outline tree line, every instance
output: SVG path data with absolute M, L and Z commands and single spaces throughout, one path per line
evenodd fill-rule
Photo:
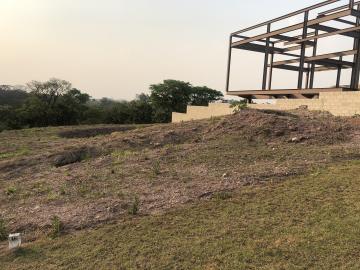
M 171 113 L 176 112 L 185 113 L 187 105 L 192 105 L 205 106 L 214 101 L 220 100 L 224 97 L 221 92 L 204 86 L 200 87 L 194 86 L 187 82 L 172 80 L 166 80 L 162 83 L 156 84 L 150 86 L 150 94 L 141 94 L 131 101 L 118 101 L 106 98 L 98 99 L 93 99 L 87 94 L 73 87 L 71 83 L 67 81 L 58 79 L 51 79 L 45 82 L 33 81 L 24 86 L 16 86 L 0 85 L 0 130 L 36 127 L 56 126 L 86 124 L 137 124 L 166 123 L 171 121 Z

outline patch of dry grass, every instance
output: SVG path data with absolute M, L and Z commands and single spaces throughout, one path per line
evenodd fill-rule
M 326 115 L 312 114 L 307 112 L 285 113 L 264 112 L 245 110 L 236 115 L 223 118 L 177 124 L 158 125 L 142 127 L 135 130 L 127 126 L 123 132 L 85 138 L 61 138 L 56 135 L 64 130 L 73 134 L 93 134 L 94 130 L 109 131 L 115 128 L 86 127 L 35 129 L 0 133 L 0 138 L 9 143 L 0 146 L 5 153 L 24 148 L 29 149 L 31 155 L 10 157 L 0 161 L 0 212 L 9 222 L 9 230 L 30 232 L 39 231 L 45 235 L 50 228 L 52 216 L 58 216 L 63 223 L 65 232 L 91 227 L 125 218 L 134 203 L 134 198 L 138 198 L 140 203 L 136 208 L 136 213 L 142 215 L 163 213 L 193 202 L 208 198 L 208 194 L 225 194 L 249 185 L 263 185 L 270 182 L 280 182 L 292 176 L 305 174 L 312 170 L 330 164 L 360 158 L 359 144 L 355 135 L 359 126 L 350 119 L 346 118 L 340 119 Z M 55 159 L 61 160 L 61 167 L 56 167 Z M 295 136 L 302 139 L 291 140 Z
M 27 245 L 22 249 L 14 253 L 1 253 L 0 263 L 4 269 L 166 269 L 346 269 L 358 269 L 360 265 L 358 258 L 360 250 L 360 230 L 358 225 L 360 221 L 360 161 L 355 161 L 315 171 L 306 176 L 296 177 L 280 183 L 270 183 L 260 186 L 250 186 L 223 196 L 215 196 L 209 200 L 203 200 L 163 214 L 154 216 L 130 217 L 119 223 L 77 233 L 52 240 L 46 238 Z

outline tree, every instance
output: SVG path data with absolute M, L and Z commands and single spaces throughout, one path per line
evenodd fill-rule
M 86 103 L 90 100 L 90 96 L 88 94 L 82 93 L 77 89 L 73 88 L 65 94 L 59 97 L 57 102 L 54 107 L 56 118 L 54 121 L 57 125 L 68 125 L 79 124 L 84 120 L 85 112 L 87 109 Z
M 219 91 L 211 89 L 205 86 L 201 87 L 192 87 L 192 92 L 190 98 L 190 105 L 197 106 L 208 106 L 209 103 L 215 101 L 221 100 L 223 98 L 223 94 Z
M 114 106 L 118 104 L 118 101 L 112 100 L 114 99 L 106 98 L 102 98 L 96 102 L 100 105 L 98 106 L 100 106 L 105 109 L 109 109 L 114 107 Z
M 222 93 L 216 90 L 211 89 L 207 87 L 194 87 L 189 83 L 180 81 L 172 80 L 166 80 L 161 84 L 153 85 L 152 84 L 150 88 L 151 92 L 150 98 L 153 109 L 153 122 L 170 122 L 172 112 L 186 113 L 187 105 L 202 106 L 207 106 L 210 102 L 222 99 L 223 95 Z
M 130 105 L 131 113 L 131 122 L 135 124 L 148 124 L 152 123 L 153 108 L 151 105 L 150 101 L 150 97 L 148 95 L 142 93 L 142 94 L 138 95 L 135 100 L 131 101 L 129 105 Z
M 63 125 L 70 125 L 86 123 L 91 124 L 109 123 L 110 124 L 147 124 L 155 122 L 170 122 L 172 112 L 186 112 L 187 105 L 207 106 L 209 102 L 221 99 L 223 93 L 206 87 L 193 87 L 190 83 L 181 81 L 171 80 L 165 80 L 162 84 L 150 85 L 151 95 L 141 94 L 131 101 L 116 101 L 111 99 L 105 98 L 98 100 L 91 99 L 89 95 L 81 92 L 80 90 L 71 87 L 71 83 L 64 80 L 56 79 L 51 79 L 45 82 L 33 81 L 27 84 L 29 92 L 23 91 L 21 87 L 4 86 L 0 86 L 0 130 L 27 127 L 37 127 Z
M 190 100 L 190 96 L 192 92 L 192 88 L 191 84 L 186 82 L 173 80 L 165 80 L 163 83 L 155 85 L 151 85 L 150 88 L 151 93 L 150 98 L 153 109 L 153 121 L 158 122 L 170 122 L 172 112 L 186 113 L 186 108 L 191 99 Z
M 17 129 L 22 127 L 22 124 L 18 116 L 17 109 L 14 108 L 14 107 L 6 105 L 0 105 L 0 132 L 7 129 Z
M 64 125 L 79 124 L 86 121 L 86 117 L 92 117 L 96 118 L 97 123 L 103 123 L 104 121 L 102 110 L 92 110 L 88 104 L 90 100 L 90 96 L 77 89 L 71 87 L 71 83 L 63 80 L 55 79 L 51 79 L 46 82 L 33 81 L 27 84 L 30 93 L 23 91 L 19 88 L 14 92 L 15 88 L 10 86 L 0 86 L 0 97 L 6 97 L 0 101 L 0 130 L 24 127 L 30 127 L 56 125 Z M 5 105 L 1 105 L 3 101 Z
M 32 126 L 65 125 L 76 124 L 80 123 L 84 117 L 84 113 L 87 109 L 86 104 L 90 99 L 89 95 L 82 93 L 77 89 L 71 87 L 71 83 L 64 80 L 56 79 L 50 79 L 49 81 L 43 82 L 33 81 L 27 84 L 27 85 L 30 90 L 30 96 L 23 105 L 20 112 L 22 118 L 27 125 Z
M 53 78 L 48 81 L 45 82 L 33 81 L 27 84 L 27 87 L 30 89 L 31 93 L 35 95 L 45 101 L 48 106 L 52 108 L 55 104 L 56 103 L 58 98 L 63 95 L 70 91 L 72 87 L 71 83 L 64 80 L 56 79 L 57 78 Z
M 53 125 L 53 120 L 54 114 L 51 108 L 47 105 L 45 101 L 35 95 L 31 95 L 19 110 L 18 113 L 22 123 L 25 128 L 25 126 L 32 127 L 45 127 L 43 126 Z
M 90 100 L 86 105 L 86 109 L 83 113 L 83 117 L 82 124 L 99 124 L 106 123 L 106 113 L 104 109 L 97 100 Z
M 128 102 L 124 101 L 120 102 L 117 103 L 117 104 L 106 110 L 106 123 L 117 124 L 130 124 L 131 122 L 131 110 Z
M 68 97 L 73 99 L 76 103 L 81 104 L 85 104 L 89 102 L 90 100 L 90 95 L 83 93 L 79 90 L 75 88 L 73 88 L 65 94 L 64 97 Z
M 22 105 L 28 97 L 30 95 L 25 91 L 24 91 L 22 87 L 18 86 L 0 85 L 0 105 L 6 105 L 16 107 L 18 107 Z
M 152 107 L 150 103 L 150 97 L 145 94 L 141 94 L 136 97 L 136 99 L 129 102 L 127 101 L 116 102 L 112 101 L 111 107 L 109 102 L 101 102 L 102 106 L 106 106 L 103 108 L 105 117 L 105 122 L 110 124 L 147 124 L 152 123 L 152 111 L 153 113 Z

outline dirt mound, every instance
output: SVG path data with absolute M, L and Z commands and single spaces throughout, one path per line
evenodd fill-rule
M 70 149 L 61 153 L 57 154 L 53 160 L 53 165 L 56 167 L 60 167 L 75 163 L 80 162 L 86 159 L 95 157 L 99 155 L 101 153 L 96 149 L 97 148 L 84 146 L 77 149 Z
M 246 137 L 249 141 L 260 139 L 270 141 L 297 142 L 323 144 L 331 144 L 337 142 L 344 141 L 350 137 L 352 132 L 356 127 L 352 126 L 347 119 L 333 116 L 327 113 L 315 112 L 310 112 L 306 110 L 298 110 L 290 112 L 284 112 L 265 110 L 244 110 L 236 114 L 225 118 L 215 125 L 209 128 L 207 137 L 217 137 L 226 134 L 232 134 Z
M 123 132 L 136 129 L 136 127 L 132 126 L 121 126 L 119 127 L 108 127 L 98 128 L 82 129 L 78 129 L 63 131 L 58 133 L 59 136 L 63 138 L 86 138 L 95 137 L 101 135 L 105 135 L 110 134 L 116 132 Z

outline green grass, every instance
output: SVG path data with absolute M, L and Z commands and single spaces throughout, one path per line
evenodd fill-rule
M 0 241 L 3 241 L 7 239 L 8 237 L 8 231 L 6 227 L 5 221 L 3 220 L 1 216 L 0 217 Z
M 25 156 L 30 154 L 30 150 L 28 149 L 19 149 L 19 150 L 12 152 L 8 152 L 0 153 L 0 160 L 3 159 L 13 158 L 16 157 Z
M 0 254 L 0 265 L 5 269 L 196 269 L 360 269 L 360 162 L 356 161 L 313 172 L 312 174 L 277 183 L 254 187 L 247 187 L 222 199 L 216 197 L 166 213 L 156 216 L 130 217 L 125 221 L 95 229 L 64 236 L 54 240 L 43 239 L 29 245 L 15 253 Z

